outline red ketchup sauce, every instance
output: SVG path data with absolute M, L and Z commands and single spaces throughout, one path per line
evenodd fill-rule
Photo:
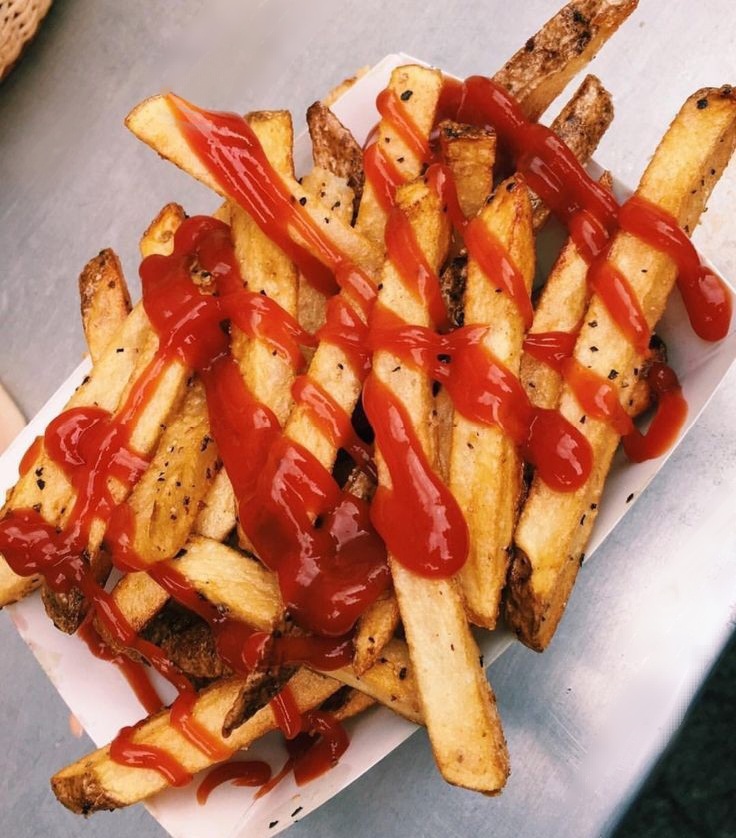
M 261 787 L 267 784 L 271 777 L 271 768 L 267 763 L 260 761 L 236 761 L 220 765 L 211 770 L 202 781 L 197 790 L 197 802 L 201 805 L 205 805 L 211 793 L 222 784 L 232 781 L 233 785 L 243 787 Z
M 560 373 L 562 372 L 562 365 L 565 360 L 572 356 L 578 336 L 578 332 L 549 331 L 551 332 L 529 333 L 524 340 L 523 348 L 526 353 Z
M 581 254 L 590 265 L 589 280 L 622 332 L 640 354 L 646 350 L 650 331 L 634 293 L 623 275 L 606 262 L 608 246 L 618 228 L 630 232 L 671 257 L 678 267 L 678 282 L 694 331 L 705 340 L 718 340 L 725 336 L 730 325 L 731 298 L 722 280 L 701 263 L 696 251 L 673 217 L 644 199 L 634 196 L 620 207 L 607 190 L 590 178 L 569 149 L 551 130 L 526 119 L 520 106 L 501 86 L 487 78 L 474 76 L 461 83 L 448 81 L 441 103 L 443 114 L 479 125 L 491 125 L 514 158 L 532 188 L 567 227 Z M 596 387 L 572 365 L 563 365 L 572 374 L 568 382 L 581 401 L 607 403 L 602 413 L 618 430 L 626 424 L 610 403 L 611 398 L 601 378 Z M 650 451 L 644 438 L 637 443 L 637 457 L 644 458 L 658 456 L 662 441 L 652 436 Z M 667 409 L 671 423 L 684 420 L 684 411 Z
M 131 767 L 139 767 L 157 771 L 166 781 L 170 786 L 179 787 L 187 785 L 193 777 L 175 758 L 162 748 L 144 743 L 137 743 L 132 740 L 139 726 L 123 727 L 109 747 L 110 757 L 116 762 Z

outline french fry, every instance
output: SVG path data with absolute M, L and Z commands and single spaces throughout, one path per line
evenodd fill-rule
M 126 126 L 144 143 L 217 193 L 223 195 L 222 189 L 191 149 L 178 127 L 173 114 L 164 96 L 159 95 L 149 98 L 135 107 L 126 118 Z M 378 273 L 382 260 L 382 253 L 377 247 L 351 227 L 343 223 L 322 203 L 314 200 L 296 180 L 279 172 L 282 181 L 297 201 L 305 200 L 305 210 L 335 246 L 353 262 L 371 274 Z M 294 239 L 309 250 L 309 242 L 301 241 L 295 232 Z
M 232 618 L 261 631 L 271 632 L 282 622 L 283 605 L 276 577 L 258 562 L 222 544 L 208 539 L 193 537 L 188 543 L 182 556 L 164 563 L 184 577 L 201 597 Z M 376 700 L 413 721 L 421 722 L 415 684 L 405 644 L 395 640 L 385 645 L 369 670 L 356 674 L 352 667 L 345 667 L 328 674 L 367 693 Z M 151 576 L 143 572 L 124 575 L 113 591 L 114 603 L 137 633 L 144 631 L 169 600 L 168 595 Z M 189 675 L 211 678 L 219 675 L 219 670 L 192 671 L 187 665 L 192 663 L 178 657 L 179 649 L 169 648 L 169 658 Z M 97 629 L 110 646 L 117 648 L 114 638 L 109 636 L 103 623 L 95 622 Z M 210 641 L 203 650 L 208 659 L 212 660 L 213 645 Z
M 340 178 L 352 192 L 350 203 L 350 214 L 346 221 L 351 222 L 361 198 L 364 184 L 363 157 L 362 149 L 350 132 L 323 102 L 316 102 L 307 109 L 307 122 L 312 143 L 315 168 L 328 171 Z
M 459 205 L 466 218 L 473 218 L 480 210 L 493 188 L 493 168 L 496 156 L 496 135 L 488 130 L 447 120 L 439 123 L 438 130 L 441 157 L 451 171 L 457 192 Z
M 353 667 L 356 673 L 360 675 L 373 666 L 387 644 L 393 636 L 399 622 L 399 608 L 393 591 L 389 591 L 373 603 L 360 618 L 354 642 L 354 650 Z
M 221 520 L 235 509 L 223 477 L 211 497 L 207 497 L 221 466 L 216 445 L 209 434 L 209 419 L 203 387 L 196 381 L 191 387 L 179 414 L 163 435 L 151 466 L 132 492 L 128 504 L 134 523 L 133 548 L 142 561 L 150 564 L 172 557 L 183 546 L 203 503 L 207 509 L 209 526 L 230 530 L 234 522 Z M 236 255 L 249 290 L 270 296 L 292 315 L 296 310 L 297 270 L 243 210 L 229 205 L 229 217 Z M 291 409 L 290 391 L 293 374 L 289 361 L 274 353 L 266 341 L 252 339 L 234 326 L 232 332 L 232 350 L 249 390 L 283 422 Z M 250 113 L 248 120 L 275 168 L 286 176 L 293 176 L 291 153 L 293 134 L 290 115 L 285 110 Z
M 127 806 L 145 799 L 167 787 L 167 782 L 159 772 L 142 768 L 124 766 L 111 759 L 108 746 L 90 754 L 59 772 L 52 779 L 52 790 L 61 803 L 72 811 L 81 814 Z M 243 724 L 227 736 L 223 735 L 223 726 L 232 706 L 246 685 L 245 679 L 233 678 L 221 681 L 200 693 L 193 710 L 193 718 L 215 739 L 233 752 L 246 749 L 256 740 L 278 726 L 269 704 L 262 706 Z M 186 771 L 193 774 L 211 765 L 212 761 L 169 724 L 169 711 L 165 710 L 145 721 L 134 734 L 133 741 L 163 749 L 179 762 Z M 301 713 L 318 706 L 342 686 L 339 681 L 302 669 L 291 678 L 289 686 Z
M 158 345 L 158 339 L 151 326 L 140 303 L 122 325 L 120 334 L 114 336 L 110 345 L 87 379 L 87 386 L 97 371 L 100 390 L 109 385 L 107 376 L 118 374 L 118 364 L 113 359 L 127 354 L 135 365 L 133 372 L 124 382 L 125 386 L 116 405 L 110 407 L 96 399 L 76 401 L 85 383 L 70 401 L 66 407 L 91 404 L 105 408 L 112 412 L 125 402 L 128 393 L 153 357 Z M 178 361 L 172 360 L 165 367 L 158 381 L 154 392 L 132 431 L 130 440 L 131 448 L 144 456 L 150 454 L 170 416 L 177 408 L 186 391 L 187 369 Z M 47 613 L 59 630 L 72 633 L 78 628 L 87 610 L 87 603 L 81 592 L 74 587 L 67 593 L 58 593 L 43 585 L 42 596 Z M 149 252 L 168 254 L 173 247 L 172 237 L 180 218 L 180 207 L 168 204 L 150 226 L 142 238 Z M 90 568 L 99 584 L 105 582 L 111 567 L 109 557 L 100 547 L 107 522 L 98 518 L 91 525 L 88 546 Z M 126 342 L 125 334 L 132 316 L 138 310 L 140 319 L 138 338 L 133 344 Z M 60 477 L 60 485 L 67 485 L 65 511 L 68 517 L 72 506 L 72 489 L 57 466 L 53 473 Z M 116 481 L 112 481 L 111 490 L 114 500 L 118 503 L 124 500 L 130 489 Z M 60 513 L 61 524 L 65 522 L 64 513 Z M 48 475 L 42 482 L 48 484 Z
M 515 444 L 500 427 L 472 421 L 456 411 L 452 436 L 449 485 L 465 515 L 470 535 L 468 558 L 459 575 L 467 613 L 472 622 L 488 628 L 495 627 L 508 565 L 508 549 L 511 543 L 522 485 L 522 463 Z M 522 316 L 515 302 L 506 294 L 495 293 L 497 278 L 485 274 L 480 266 L 471 256 L 468 261 L 464 311 L 466 324 L 484 324 L 490 327 L 483 341 L 486 349 L 513 374 L 518 374 L 525 328 Z M 481 210 L 478 219 L 503 247 L 521 275 L 527 292 L 531 291 L 535 265 L 531 204 L 527 184 L 518 176 L 500 183 L 491 201 Z
M 407 65 L 393 70 L 387 89 L 399 97 L 404 97 L 402 101 L 407 114 L 422 135 L 428 138 L 433 125 L 435 113 L 442 85 L 442 74 L 437 70 L 425 68 L 417 65 Z M 408 182 L 418 176 L 425 162 L 406 142 L 390 121 L 382 118 L 378 125 L 376 143 L 380 153 L 386 153 L 397 172 Z M 389 215 L 381 203 L 370 180 L 366 180 L 356 221 L 356 229 L 383 249 L 385 224 Z
M 389 555 L 392 574 L 424 717 L 437 764 L 444 778 L 454 784 L 490 793 L 497 792 L 504 785 L 508 772 L 508 757 L 492 693 L 479 662 L 479 653 L 467 622 L 459 589 L 454 579 L 428 579 L 410 571 Z M 424 372 L 404 363 L 388 350 L 374 352 L 373 375 L 400 397 L 429 462 L 436 464 L 436 440 L 433 436 L 432 412 L 434 407 L 430 380 Z M 436 270 L 445 258 L 449 244 L 449 222 L 441 207 L 438 195 L 420 180 L 400 188 L 397 194 L 398 204 L 407 215 L 417 241 L 429 265 Z M 394 265 L 388 260 L 384 267 L 379 298 L 381 304 L 410 324 L 429 326 L 429 314 L 424 303 L 408 294 Z M 391 476 L 377 446 L 376 457 L 380 485 L 391 489 Z
M 276 577 L 258 562 L 221 543 L 207 538 L 192 536 L 179 557 L 165 561 L 165 565 L 180 573 L 200 596 L 227 613 L 233 618 L 262 631 L 272 632 L 282 618 L 283 606 Z M 126 574 L 115 587 L 112 596 L 118 608 L 136 632 L 143 629 L 168 600 L 168 594 L 145 572 Z M 116 647 L 114 639 L 106 636 L 103 623 L 96 626 L 111 646 Z
M 547 646 L 559 622 L 572 589 L 591 530 L 607 473 L 619 438 L 607 423 L 589 418 L 581 425 L 582 411 L 568 386 L 563 384 L 559 402 L 560 412 L 583 432 L 593 449 L 595 468 L 582 489 L 566 494 L 553 492 L 535 477 L 515 534 L 516 553 L 512 565 L 506 611 L 507 620 L 525 644 L 540 651 Z M 736 99 L 731 88 L 701 90 L 687 100 L 662 140 L 639 185 L 637 193 L 672 214 L 687 233 L 694 229 L 711 191 L 736 146 Z M 627 277 L 651 328 L 660 318 L 676 276 L 675 266 L 670 258 L 624 232 L 617 235 L 608 259 Z M 641 367 L 641 359 L 622 336 L 598 296 L 592 296 L 575 349 L 574 359 L 606 378 L 612 369 L 621 374 L 613 381 L 625 405 L 627 391 L 621 391 L 621 382 L 635 380 L 634 370 Z
M 353 216 L 353 206 L 356 194 L 350 184 L 350 180 L 338 173 L 342 170 L 339 162 L 330 163 L 326 158 L 327 150 L 318 158 L 315 153 L 315 161 L 320 160 L 308 174 L 302 178 L 302 186 L 311 196 L 328 206 L 343 223 L 351 224 Z M 297 317 L 301 327 L 313 334 L 325 323 L 327 298 L 300 274 L 298 289 L 298 308 Z M 310 348 L 305 348 L 305 355 L 309 361 L 315 352 Z
M 118 257 L 111 249 L 105 249 L 87 263 L 79 278 L 79 287 L 82 319 L 85 336 L 93 363 L 99 360 L 131 310 L 130 296 Z
M 557 136 L 561 138 L 580 161 L 587 164 L 613 119 L 613 108 L 611 96 L 595 75 L 588 75 L 550 126 Z M 549 216 L 549 210 L 537 196 L 532 196 L 534 231 L 540 230 Z
M 155 254 L 169 255 L 173 249 L 173 238 L 177 229 L 185 219 L 186 215 L 182 207 L 175 203 L 170 203 L 164 206 L 143 234 L 139 243 L 139 248 L 142 258 Z
M 525 44 L 494 77 L 494 81 L 502 85 L 518 100 L 528 119 L 537 120 L 573 77 L 594 58 L 601 47 L 638 6 L 638 0 L 574 0 L 565 6 L 534 35 Z
M 394 639 L 385 644 L 380 655 L 371 667 L 358 674 L 353 667 L 345 667 L 338 670 L 325 673 L 347 685 L 351 686 L 374 699 L 398 714 L 417 724 L 423 724 L 423 714 L 416 681 L 412 667 L 407 646 L 401 641 Z
M 329 697 L 320 707 L 321 710 L 331 713 L 332 717 L 341 722 L 360 714 L 375 704 L 374 700 L 364 693 L 344 686 L 341 690 Z M 339 704 L 334 703 L 338 698 L 341 703 Z
M 534 313 L 533 323 L 529 330 L 530 335 L 549 332 L 575 333 L 579 327 L 587 309 L 590 298 L 590 291 L 587 281 L 588 265 L 578 251 L 572 239 L 568 238 L 553 266 L 543 288 Z M 522 356 L 519 377 L 525 388 L 530 399 L 536 406 L 551 409 L 557 407 L 562 380 L 561 374 L 553 368 L 525 352 Z M 609 173 L 604 173 L 599 182 L 610 191 L 612 187 L 612 181 Z

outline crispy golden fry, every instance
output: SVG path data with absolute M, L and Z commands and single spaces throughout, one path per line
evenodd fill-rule
M 588 75 L 557 117 L 550 127 L 568 146 L 582 163 L 587 163 L 593 154 L 613 118 L 613 107 L 611 96 L 596 76 Z M 533 196 L 533 224 L 535 231 L 539 230 L 544 224 L 549 216 L 549 210 L 538 197 Z
M 428 579 L 412 572 L 390 556 L 392 575 L 419 693 L 421 706 L 438 766 L 445 779 L 452 783 L 490 793 L 498 791 L 504 785 L 508 772 L 508 759 L 493 696 L 479 662 L 479 653 L 467 623 L 461 596 L 455 580 Z M 434 405 L 430 379 L 424 372 L 404 363 L 388 350 L 374 353 L 373 373 L 401 399 L 430 463 L 437 464 L 436 445 L 432 420 Z M 441 207 L 437 194 L 420 180 L 398 189 L 398 206 L 406 213 L 418 243 L 429 265 L 437 270 L 445 257 L 449 243 L 449 222 Z M 380 302 L 408 323 L 429 326 L 429 315 L 424 303 L 408 292 L 393 264 L 387 260 L 382 275 Z M 391 476 L 377 446 L 376 457 L 380 485 L 391 488 Z
M 348 667 L 326 673 L 338 680 L 361 691 L 400 715 L 418 724 L 423 724 L 423 715 L 416 682 L 411 664 L 407 645 L 398 640 L 391 640 L 384 647 L 380 655 L 372 666 L 361 674 L 356 674 L 354 668 Z
M 580 428 L 593 448 L 595 469 L 583 488 L 570 494 L 555 493 L 535 478 L 515 534 L 516 554 L 512 565 L 506 614 L 509 622 L 524 643 L 537 650 L 547 647 L 567 603 L 596 514 L 597 506 L 619 437 L 606 423 L 588 418 L 584 424 L 579 424 L 583 412 L 568 387 L 563 385 L 559 403 L 561 413 Z M 686 231 L 693 231 L 707 199 L 736 146 L 736 98 L 731 87 L 701 90 L 687 100 L 660 144 L 641 181 L 637 194 L 662 207 L 674 216 Z M 628 279 L 651 328 L 662 313 L 676 276 L 675 264 L 668 258 L 629 234 L 618 233 L 608 258 Z M 642 362 L 628 341 L 623 338 L 601 301 L 595 295 L 590 302 L 575 350 L 575 360 L 605 377 L 614 369 L 620 374 L 612 383 L 619 389 L 623 405 L 628 397 L 620 382 L 633 381 Z
M 225 474 L 221 476 L 217 448 L 210 436 L 206 401 L 200 384 L 194 384 L 179 415 L 164 435 L 153 463 L 134 491 L 129 502 L 135 521 L 135 550 L 143 560 L 150 563 L 171 557 L 183 546 L 196 518 L 195 530 L 201 534 L 224 537 L 235 525 L 235 506 L 232 488 Z M 230 223 L 237 257 L 249 290 L 270 296 L 292 315 L 296 312 L 297 270 L 243 210 L 228 205 L 223 212 L 224 219 Z M 288 361 L 272 352 L 272 347 L 264 341 L 252 339 L 233 326 L 232 333 L 232 350 L 249 388 L 259 400 L 268 405 L 283 423 L 291 408 L 290 389 L 294 374 Z M 290 115 L 285 110 L 250 113 L 247 118 L 274 167 L 286 176 L 293 176 L 291 152 L 293 134 Z
M 202 597 L 217 607 L 226 610 L 231 617 L 263 631 L 272 631 L 282 619 L 283 606 L 276 577 L 258 562 L 221 543 L 207 538 L 192 536 L 178 558 L 168 560 L 166 564 L 183 576 Z M 146 572 L 125 575 L 113 590 L 113 597 L 118 607 L 136 632 L 142 630 L 168 600 L 168 595 Z M 114 639 L 105 637 L 114 646 Z M 103 625 L 99 624 L 97 629 L 104 631 Z
M 232 485 L 227 474 L 224 469 L 218 472 L 207 493 L 193 527 L 193 533 L 219 541 L 223 541 L 234 528 L 236 521 L 236 501 Z
M 250 291 L 264 294 L 274 300 L 291 316 L 297 316 L 298 272 L 294 265 L 276 245 L 270 241 L 252 218 L 240 207 L 230 202 L 230 220 L 234 244 L 242 275 Z M 231 350 L 239 365 L 244 382 L 256 399 L 269 407 L 281 423 L 286 421 L 292 406 L 291 389 L 294 373 L 289 360 L 273 352 L 273 346 L 267 341 L 249 337 L 236 328 L 232 329 Z M 248 120 L 274 169 L 284 178 L 293 178 L 293 163 L 292 156 L 293 132 L 290 114 L 284 111 L 249 114 Z
M 460 207 L 466 218 L 472 218 L 477 214 L 492 191 L 493 183 L 493 170 L 496 154 L 496 134 L 484 129 L 447 120 L 440 123 L 438 127 L 441 157 L 451 170 L 457 191 Z
M 115 340 L 116 346 L 106 352 L 71 399 L 68 406 L 97 405 L 109 410 L 116 409 L 131 378 L 136 374 L 139 354 L 143 349 L 150 332 L 148 321 L 142 306 L 138 304 L 126 320 Z M 73 500 L 72 488 L 60 468 L 42 452 L 27 473 L 20 478 L 8 495 L 3 514 L 14 508 L 35 507 L 47 521 L 56 524 L 61 523 Z M 4 559 L 0 559 L 0 607 L 15 602 L 37 587 L 40 581 L 38 577 L 21 577 L 12 572 Z M 115 351 L 119 346 L 127 349 L 122 354 Z
M 493 78 L 511 92 L 521 104 L 528 118 L 536 120 L 578 72 L 591 61 L 602 46 L 637 7 L 638 0 L 574 0 L 564 7 L 539 30 L 505 65 Z
M 587 280 L 587 265 L 570 237 L 562 249 L 546 281 L 536 307 L 529 335 L 548 332 L 558 332 L 573 333 L 577 331 L 585 314 L 590 298 L 590 292 Z M 557 407 L 562 378 L 556 370 L 525 352 L 522 357 L 519 377 L 525 388 L 530 399 L 536 406 L 549 409 Z M 609 190 L 613 187 L 610 173 L 604 173 L 599 182 Z
M 407 114 L 423 136 L 428 138 L 433 125 L 436 108 L 442 84 L 442 74 L 437 70 L 425 68 L 417 65 L 407 65 L 393 70 L 387 89 L 403 99 L 402 103 Z M 425 161 L 419 158 L 414 150 L 408 146 L 401 135 L 388 120 L 380 119 L 376 139 L 377 147 L 387 154 L 397 171 L 409 182 L 418 176 Z M 383 249 L 384 243 L 384 231 L 388 214 L 379 200 L 371 182 L 366 180 L 356 222 L 356 229 Z
M 272 632 L 282 621 L 283 605 L 276 577 L 258 562 L 222 544 L 207 539 L 194 537 L 188 542 L 182 556 L 165 563 L 184 577 L 200 596 L 235 619 L 261 631 Z M 335 678 L 360 689 L 395 711 L 414 721 L 421 721 L 417 708 L 416 687 L 411 673 L 405 644 L 392 640 L 377 658 L 370 670 L 356 675 L 353 669 L 346 667 L 330 674 Z M 147 573 L 139 572 L 124 576 L 113 591 L 114 602 L 136 632 L 146 631 L 168 601 L 168 595 Z M 168 646 L 167 651 L 172 661 L 188 674 L 200 678 L 213 678 L 221 674 L 220 661 L 217 668 L 212 668 L 215 658 L 211 634 L 195 633 L 197 646 L 193 652 L 190 645 L 196 641 L 190 637 L 186 643 Z M 115 640 L 107 634 L 104 624 L 96 621 L 96 628 L 113 648 L 118 648 Z M 149 638 L 155 642 L 172 633 L 163 625 Z
M 307 111 L 307 122 L 312 143 L 315 168 L 326 170 L 342 179 L 352 191 L 351 212 L 348 221 L 352 221 L 354 214 L 353 200 L 356 209 L 361 199 L 364 184 L 363 155 L 362 149 L 349 130 L 344 126 L 323 102 L 314 102 Z
M 151 327 L 140 303 L 123 324 L 119 334 L 114 336 L 108 349 L 66 407 L 94 404 L 113 412 L 125 403 L 128 394 L 153 357 L 158 347 L 158 338 Z M 163 371 L 152 395 L 131 432 L 131 448 L 145 456 L 153 450 L 171 414 L 175 412 L 185 393 L 188 370 L 178 361 L 169 361 Z M 48 615 L 59 629 L 68 633 L 76 631 L 86 613 L 87 603 L 79 590 L 73 589 L 67 593 L 56 593 L 44 584 L 42 595 Z M 173 247 L 172 235 L 183 213 L 177 205 L 167 205 L 146 231 L 141 244 L 150 253 L 169 254 Z M 97 518 L 91 526 L 88 547 L 90 566 L 97 581 L 103 583 L 109 574 L 110 566 L 109 556 L 100 547 L 107 522 Z M 127 356 L 134 366 L 132 373 L 123 379 L 124 388 L 116 403 L 107 405 L 108 393 L 117 391 L 110 377 L 119 374 L 121 365 L 115 359 Z M 60 478 L 59 486 L 66 486 L 65 514 L 68 518 L 72 508 L 72 493 L 64 475 L 52 462 L 44 467 L 44 493 L 48 487 L 49 477 L 52 473 Z M 119 503 L 124 501 L 130 489 L 116 481 L 111 481 L 111 490 L 114 500 Z M 105 398 L 95 398 L 88 392 L 84 398 L 83 391 L 94 379 L 98 382 L 95 391 L 105 391 Z M 138 337 L 131 343 L 126 334 L 137 311 L 140 322 L 131 329 Z M 61 524 L 65 523 L 64 513 L 60 513 Z
M 355 650 L 353 662 L 353 667 L 356 673 L 360 675 L 373 666 L 384 648 L 394 635 L 399 621 L 399 609 L 394 593 L 390 591 L 371 605 L 361 617 L 359 623 L 354 642 Z
M 155 254 L 169 254 L 173 249 L 173 238 L 176 231 L 187 216 L 180 204 L 170 203 L 165 205 L 149 226 L 140 240 L 139 247 L 142 258 Z
M 356 83 L 361 78 L 371 69 L 371 65 L 365 65 L 357 70 L 353 76 L 345 79 L 331 90 L 328 93 L 322 100 L 322 103 L 329 108 Z
M 468 615 L 472 622 L 488 628 L 495 627 L 508 565 L 508 549 L 511 544 L 522 485 L 522 463 L 515 444 L 499 426 L 477 423 L 455 412 L 450 461 L 450 487 L 465 515 L 470 536 L 468 560 L 459 575 Z M 472 256 L 468 262 L 464 312 L 466 324 L 482 324 L 490 326 L 483 344 L 511 373 L 518 374 L 525 328 L 522 317 L 515 302 L 506 294 L 496 292 L 497 277 L 486 276 Z M 517 176 L 500 183 L 491 202 L 480 211 L 479 219 L 502 245 L 523 278 L 526 289 L 530 291 L 534 275 L 535 261 L 529 190 L 521 178 Z
M 92 753 L 57 773 L 52 779 L 52 789 L 61 803 L 73 812 L 84 814 L 107 809 L 116 809 L 141 801 L 166 788 L 167 783 L 158 771 L 121 765 L 110 759 L 109 746 Z M 223 725 L 230 710 L 246 683 L 241 677 L 221 681 L 201 692 L 194 708 L 194 718 L 211 735 L 233 751 L 246 749 L 257 739 L 278 726 L 268 704 L 257 709 L 247 721 L 227 736 L 223 736 Z M 134 735 L 134 741 L 162 748 L 192 774 L 210 766 L 213 762 L 172 727 L 167 709 L 145 721 Z M 338 681 L 301 669 L 288 683 L 301 713 L 317 707 L 342 686 Z
M 131 310 L 130 296 L 118 257 L 112 249 L 105 249 L 87 263 L 79 278 L 79 288 L 82 319 L 85 336 L 93 363 L 99 360 Z
M 146 564 L 152 564 L 174 556 L 185 542 L 199 513 L 199 507 L 221 465 L 216 444 L 211 437 L 204 388 L 199 381 L 193 380 L 178 413 L 163 433 L 156 453 L 149 467 L 135 486 L 127 502 L 133 519 L 132 545 L 136 555 Z
M 221 188 L 195 154 L 178 128 L 173 114 L 164 96 L 159 95 L 150 98 L 137 105 L 126 118 L 126 126 L 140 139 L 160 155 L 171 161 L 217 193 L 222 194 Z M 373 275 L 379 270 L 382 259 L 381 251 L 357 231 L 341 222 L 326 206 L 310 197 L 298 181 L 279 172 L 282 181 L 298 201 L 305 199 L 305 210 L 324 233 L 350 260 Z M 301 241 L 294 231 L 294 239 L 309 249 L 309 242 Z
M 352 223 L 355 194 L 348 181 L 330 168 L 316 165 L 311 172 L 302 178 L 302 186 L 308 193 L 328 206 L 345 224 Z M 301 326 L 314 335 L 325 321 L 327 298 L 300 274 L 298 293 L 298 320 Z M 307 348 L 304 353 L 309 361 L 313 355 L 314 350 Z

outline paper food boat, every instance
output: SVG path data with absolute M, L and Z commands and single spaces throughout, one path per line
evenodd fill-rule
M 374 708 L 348 723 L 351 744 L 336 768 L 302 788 L 296 786 L 291 775 L 264 797 L 254 800 L 255 790 L 227 785 L 214 790 L 205 806 L 198 805 L 195 794 L 199 776 L 187 788 L 167 790 L 146 804 L 150 812 L 174 838 L 205 838 L 216 834 L 222 838 L 273 836 L 344 789 L 415 732 L 418 728 L 383 708 Z M 57 631 L 45 614 L 40 598 L 36 595 L 7 609 L 16 627 L 71 710 L 98 747 L 108 743 L 122 726 L 134 723 L 145 714 L 116 668 L 92 656 L 82 641 Z M 672 366 L 678 373 L 690 410 L 678 441 L 686 434 L 716 390 L 736 356 L 736 331 L 733 327 L 725 339 L 715 344 L 705 343 L 693 334 L 678 294 L 674 293 L 657 331 L 666 341 Z M 665 463 L 667 457 L 638 464 L 628 463 L 619 453 L 614 462 L 587 554 L 589 558 Z M 334 106 L 334 111 L 361 143 L 378 118 L 374 100 L 397 65 L 420 62 L 406 55 L 388 55 L 344 94 Z M 61 410 L 90 367 L 86 361 L 77 368 L 0 458 L 0 490 L 4 491 L 16 482 L 20 458 L 33 440 Z M 267 760 L 277 772 L 286 758 L 279 736 L 272 733 L 249 749 L 247 758 Z M 488 665 L 515 640 L 506 630 L 480 633 L 480 645 Z M 297 172 L 304 173 L 311 167 L 311 146 L 306 131 L 296 139 L 294 153 Z M 626 198 L 631 190 L 616 182 L 617 198 Z M 540 261 L 547 263 L 553 253 L 540 252 Z M 593 163 L 590 168 L 595 176 L 601 172 Z M 173 696 L 164 684 L 161 695 Z M 545 235 L 545 241 L 554 239 L 554 235 Z

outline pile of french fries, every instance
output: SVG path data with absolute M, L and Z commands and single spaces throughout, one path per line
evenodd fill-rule
M 469 537 L 468 561 L 454 579 L 428 579 L 388 556 L 393 587 L 363 614 L 355 631 L 353 664 L 325 674 L 305 666 L 283 674 L 302 713 L 327 704 L 343 720 L 379 703 L 427 728 L 439 771 L 448 782 L 491 795 L 504 788 L 510 764 L 501 724 L 471 626 L 493 629 L 503 620 L 534 650 L 546 648 L 563 613 L 585 551 L 619 436 L 609 425 L 585 414 L 560 374 L 523 351 L 526 327 L 516 306 L 463 248 L 435 191 L 427 187 L 422 161 L 389 120 L 380 121 L 376 135 L 405 181 L 395 197 L 429 266 L 440 275 L 451 323 L 487 325 L 486 346 L 521 381 L 533 405 L 556 409 L 585 435 L 593 452 L 594 470 L 580 490 L 556 492 L 535 476 L 528 483 L 519 449 L 500 427 L 476 423 L 453 410 L 452 400 L 427 374 L 382 348 L 373 354 L 371 375 L 400 399 L 432 467 L 449 488 L 465 515 Z M 135 551 L 148 565 L 169 564 L 214 607 L 265 633 L 282 631 L 287 617 L 275 575 L 255 558 L 237 519 L 234 492 L 210 431 L 204 387 L 180 359 L 168 362 L 130 442 L 151 464 L 133 488 L 113 484 L 114 499 L 127 502 L 135 521 Z M 406 292 L 399 272 L 383 251 L 387 212 L 364 173 L 362 148 L 328 108 L 352 82 L 348 80 L 306 114 L 314 151 L 314 168 L 297 181 L 292 161 L 293 121 L 286 111 L 251 112 L 246 118 L 281 180 L 331 237 L 378 284 L 380 304 L 410 325 L 430 326 L 428 307 Z M 498 153 L 493 130 L 450 122 L 434 125 L 443 76 L 435 69 L 411 65 L 393 71 L 389 84 L 421 131 L 439 145 L 441 158 L 453 173 L 462 212 L 480 222 L 505 247 L 531 295 L 535 271 L 535 238 L 550 212 Z M 115 604 L 136 631 L 154 644 L 199 687 L 193 718 L 230 752 L 244 749 L 278 725 L 262 677 L 235 675 L 219 657 L 207 624 L 175 603 L 147 571 L 124 574 L 111 590 Z M 726 88 L 701 90 L 687 100 L 656 150 L 636 193 L 670 212 L 686 232 L 692 232 L 736 144 L 736 96 Z M 141 303 L 132 307 L 119 260 L 106 249 L 85 266 L 79 281 L 84 331 L 94 367 L 68 406 L 98 405 L 114 414 L 157 350 L 158 340 Z M 573 358 L 603 376 L 619 371 L 612 383 L 630 416 L 642 414 L 653 401 L 646 377 L 647 362 L 620 335 L 605 306 L 586 284 L 586 264 L 571 239 L 563 247 L 536 301 L 530 333 L 580 331 Z M 529 119 L 536 121 L 635 8 L 636 0 L 574 0 L 549 21 L 492 78 L 511 92 Z M 268 296 L 312 334 L 324 323 L 327 302 L 243 209 L 227 199 L 215 215 L 227 223 L 248 290 Z M 328 469 L 333 469 L 339 450 L 292 395 L 295 370 L 267 341 L 232 328 L 231 349 L 248 390 L 274 413 L 287 437 L 307 449 Z M 161 772 L 117 763 L 105 746 L 55 774 L 52 787 L 61 803 L 79 814 L 122 807 L 144 800 L 168 786 Z M 609 257 L 628 279 L 652 329 L 661 316 L 677 273 L 672 260 L 631 235 L 618 232 Z M 588 160 L 613 117 L 611 97 L 597 78 L 589 74 L 550 125 L 582 163 Z M 125 120 L 129 130 L 161 155 L 220 194 L 221 190 L 189 146 L 163 96 L 140 103 Z M 8 496 L 4 511 L 32 506 L 52 525 L 64 526 L 74 489 L 42 449 Z M 20 577 L 0 558 L 0 606 L 15 602 L 40 586 L 48 615 L 62 631 L 75 632 L 88 612 L 83 593 L 55 594 L 40 577 Z M 308 355 L 308 374 L 351 416 L 363 386 L 340 346 L 323 339 Z M 166 708 L 138 724 L 132 740 L 165 750 L 193 775 L 214 762 L 171 726 Z M 170 203 L 161 210 L 140 239 L 141 256 L 172 253 L 174 234 L 186 217 L 182 207 Z M 86 553 L 96 578 L 104 584 L 112 564 L 104 543 L 106 520 L 95 522 Z M 369 499 L 376 488 L 371 478 L 358 468 L 346 477 L 349 491 Z M 378 486 L 390 489 L 392 479 L 379 447 L 375 453 Z

